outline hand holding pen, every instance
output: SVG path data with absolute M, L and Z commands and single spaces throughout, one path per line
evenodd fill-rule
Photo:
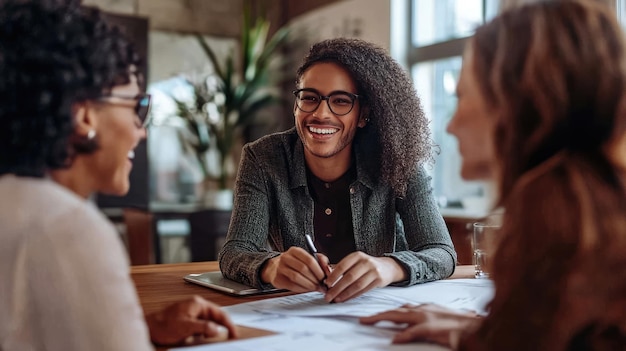
M 320 282 L 320 286 L 327 290 L 328 286 L 326 285 L 325 280 L 327 278 L 327 274 L 330 273 L 330 268 L 327 263 L 320 259 L 320 255 L 317 250 L 314 244 L 313 240 L 310 235 L 306 234 L 305 236 L 307 245 L 310 253 L 311 253 L 316 260 L 320 267 L 324 273 L 324 277 Z
M 319 283 L 324 280 L 324 276 L 330 274 L 326 256 L 320 253 L 312 255 L 309 249 L 296 246 L 292 246 L 281 254 L 268 260 L 264 265 L 261 272 L 261 278 L 263 282 L 268 283 L 277 288 L 287 289 L 293 292 L 304 292 L 317 291 L 325 293 L 326 289 Z

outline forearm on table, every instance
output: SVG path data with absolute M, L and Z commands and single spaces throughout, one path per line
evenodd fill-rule
M 260 266 L 269 258 L 276 255 L 266 249 L 266 243 L 268 239 L 267 228 L 266 224 L 267 213 L 259 209 L 250 209 L 251 203 L 245 202 L 240 202 L 233 210 L 232 217 L 226 241 L 223 246 L 219 256 L 220 264 L 220 268 L 224 274 L 229 278 L 255 287 L 261 284 L 257 272 Z
M 255 287 L 268 287 L 261 281 L 260 270 L 267 260 L 280 254 L 281 253 L 270 251 L 250 251 L 238 249 L 231 246 L 229 247 L 225 246 L 220 257 L 220 269 L 227 278 Z
M 430 248 L 419 251 L 402 251 L 386 254 L 383 256 L 392 258 L 400 264 L 406 273 L 405 279 L 392 284 L 398 286 L 407 286 L 425 282 L 448 278 L 454 271 L 455 263 L 454 254 L 444 248 Z
M 391 283 L 398 283 L 406 281 L 409 273 L 403 264 L 394 258 L 392 257 L 384 256 L 379 258 L 386 268 L 386 270 L 391 278 Z

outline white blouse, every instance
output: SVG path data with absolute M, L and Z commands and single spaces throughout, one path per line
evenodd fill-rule
M 0 350 L 153 350 L 142 311 L 129 274 L 129 263 L 121 241 L 111 223 L 91 204 L 50 180 L 5 175 L 0 177 L 0 312 Z

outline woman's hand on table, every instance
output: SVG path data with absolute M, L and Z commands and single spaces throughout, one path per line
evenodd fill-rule
M 481 319 L 476 313 L 455 311 L 437 305 L 429 304 L 425 304 L 417 306 L 407 305 L 397 309 L 376 314 L 372 316 L 359 318 L 361 323 L 370 325 L 383 321 L 389 321 L 400 324 L 407 324 L 407 328 L 397 334 L 393 339 L 393 343 L 404 343 L 420 341 L 427 342 L 431 342 L 455 349 L 459 346 L 462 336 L 474 329 L 480 324 Z
M 290 247 L 288 250 L 273 258 L 269 259 L 262 270 L 261 277 L 263 281 L 272 284 L 275 288 L 286 289 L 295 292 L 305 292 L 316 291 L 324 293 L 326 289 L 323 285 L 323 281 L 326 275 L 330 273 L 330 269 L 328 265 L 328 258 L 322 254 L 318 254 L 319 263 L 315 257 L 305 250 L 299 247 Z
M 217 305 L 198 296 L 195 296 L 190 299 L 173 304 L 161 311 L 146 316 L 146 320 L 149 330 L 152 342 L 158 345 L 179 345 L 183 343 L 190 337 L 197 337 L 212 338 L 220 335 L 220 330 L 225 328 L 228 332 L 228 339 L 237 338 L 236 328 L 226 313 Z
M 343 302 L 356 297 L 376 287 L 383 287 L 397 281 L 401 281 L 406 279 L 406 272 L 395 259 L 388 257 L 374 257 L 362 252 L 353 252 L 347 256 L 334 266 L 332 271 L 326 279 L 326 283 L 329 288 L 325 295 L 325 299 L 330 302 Z

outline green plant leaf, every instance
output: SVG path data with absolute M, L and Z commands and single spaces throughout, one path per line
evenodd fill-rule
M 214 92 L 207 91 L 206 83 L 188 82 L 194 89 L 194 106 L 189 106 L 183 102 L 175 100 L 178 114 L 185 120 L 194 137 L 193 148 L 204 155 L 209 147 L 215 147 L 219 154 L 221 167 L 223 167 L 235 141 L 239 129 L 249 125 L 258 111 L 282 100 L 272 88 L 272 81 L 276 81 L 276 74 L 271 71 L 272 61 L 281 45 L 286 43 L 290 30 L 281 28 L 269 38 L 270 22 L 263 16 L 252 17 L 251 1 L 244 1 L 244 5 L 240 43 L 241 47 L 239 60 L 232 49 L 223 61 L 219 60 L 202 35 L 196 33 L 196 38 L 200 46 L 213 66 L 218 81 L 218 89 L 225 97 L 224 106 L 219 106 L 221 119 L 218 123 L 211 122 L 203 111 L 203 107 L 214 98 Z M 226 170 L 222 168 L 218 179 L 220 187 L 225 186 L 227 178 Z M 238 62 L 241 67 L 235 67 Z M 205 158 L 198 155 L 198 159 Z
M 259 66 L 259 59 L 265 50 L 265 45 L 270 27 L 270 23 L 266 21 L 262 21 L 253 28 L 251 32 L 251 39 L 248 47 L 245 47 L 245 54 L 248 58 L 244 73 L 245 80 L 252 80 L 257 73 L 258 70 L 261 70 L 265 67 Z
M 195 36 L 197 40 L 204 52 L 211 62 L 216 73 L 220 77 L 223 81 L 225 77 L 221 69 L 218 59 L 214 52 L 206 42 L 204 38 L 201 34 L 197 33 L 196 32 Z
M 277 48 L 285 43 L 289 35 L 290 31 L 288 28 L 283 27 L 278 30 L 270 39 L 265 46 L 263 52 L 259 55 L 258 62 L 259 67 L 262 67 L 264 70 L 268 67 L 270 60 L 277 49 Z

